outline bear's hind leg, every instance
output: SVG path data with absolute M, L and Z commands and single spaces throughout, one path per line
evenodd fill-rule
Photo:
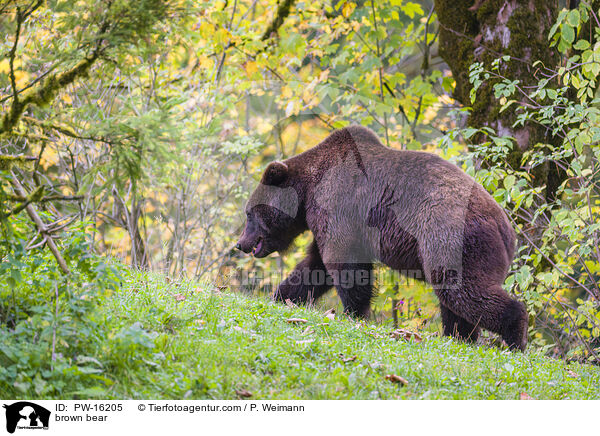
M 461 287 L 446 289 L 436 289 L 436 293 L 441 303 L 460 317 L 471 323 L 501 335 L 510 348 L 524 351 L 526 346 L 528 322 L 524 304 L 511 298 L 499 285 L 494 285 L 485 289 L 481 289 L 472 283 L 467 282 Z
M 510 299 L 510 301 L 504 310 L 502 321 L 502 330 L 500 333 L 505 341 L 511 349 L 516 348 L 524 352 L 527 343 L 528 317 L 525 305 L 521 302 L 516 300 Z
M 274 296 L 275 300 L 284 301 L 289 300 L 296 304 L 302 304 L 314 301 L 327 292 L 332 287 L 332 280 L 328 275 L 318 250 L 316 243 L 313 241 L 308 250 L 307 255 L 295 268 L 285 280 L 281 282 Z
M 480 329 L 478 325 L 474 325 L 454 313 L 444 305 L 440 305 L 442 321 L 444 330 L 444 336 L 451 336 L 470 342 L 476 342 L 479 336 Z

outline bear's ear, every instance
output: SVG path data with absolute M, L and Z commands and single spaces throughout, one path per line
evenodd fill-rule
M 265 170 L 263 177 L 262 183 L 267 185 L 278 186 L 286 180 L 288 176 L 288 167 L 285 163 L 276 161 L 269 164 Z

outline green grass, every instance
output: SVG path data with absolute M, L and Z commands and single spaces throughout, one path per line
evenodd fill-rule
M 600 368 L 564 362 L 547 358 L 536 352 L 514 353 L 494 347 L 465 345 L 448 338 L 428 336 L 421 343 L 390 338 L 390 327 L 365 324 L 342 318 L 329 321 L 320 311 L 304 308 L 292 308 L 263 299 L 246 297 L 230 291 L 219 292 L 212 287 L 189 283 L 167 283 L 161 275 L 134 275 L 121 290 L 110 295 L 99 308 L 95 318 L 100 327 L 95 358 L 101 366 L 96 375 L 106 386 L 101 395 L 116 398 L 170 398 L 235 399 L 241 390 L 249 391 L 254 399 L 517 399 L 522 392 L 536 399 L 600 398 Z M 401 376 L 409 382 L 406 386 L 393 383 L 384 378 L 389 374 Z M 73 396 L 89 397 L 94 395 L 94 389 L 87 389 Z M 286 321 L 292 317 L 306 319 L 308 323 L 296 324 Z
M 192 282 L 172 282 L 157 274 L 126 273 L 122 285 L 113 291 L 98 291 L 102 282 L 79 285 L 75 282 L 61 292 L 60 305 L 54 306 L 55 291 L 39 287 L 25 287 L 14 293 L 3 313 L 19 320 L 15 325 L 3 325 L 0 337 L 0 398 L 61 399 L 111 398 L 118 399 L 236 399 L 249 392 L 254 399 L 516 399 L 523 395 L 539 399 L 600 399 L 600 368 L 550 359 L 531 349 L 524 353 L 514 353 L 493 346 L 469 345 L 432 334 L 424 334 L 422 342 L 392 339 L 390 325 L 359 322 L 343 316 L 329 320 L 319 308 L 288 307 L 263 298 L 245 296 L 228 290 L 220 291 L 211 285 Z M 408 381 L 406 385 L 390 382 L 388 375 L 400 376 Z M 306 322 L 290 322 L 290 318 L 300 318 Z

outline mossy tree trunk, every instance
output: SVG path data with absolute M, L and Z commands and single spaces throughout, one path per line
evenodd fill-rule
M 539 142 L 554 144 L 559 139 L 553 137 L 544 126 L 532 123 L 519 127 L 513 127 L 517 114 L 509 109 L 500 113 L 501 103 L 494 97 L 493 88 L 498 79 L 490 79 L 479 88 L 474 105 L 470 99 L 469 66 L 474 62 L 482 62 L 488 70 L 495 59 L 507 55 L 511 57 L 510 62 L 501 62 L 500 73 L 511 80 L 519 80 L 522 89 L 535 85 L 541 77 L 537 68 L 532 65 L 540 59 L 547 68 L 554 69 L 561 60 L 555 48 L 549 46 L 547 35 L 558 15 L 557 2 L 544 0 L 434 0 L 440 26 L 439 43 L 439 53 L 449 66 L 456 81 L 454 98 L 464 106 L 472 106 L 472 112 L 467 122 L 469 126 L 476 128 L 491 127 L 500 135 L 514 137 L 517 145 L 508 162 L 514 169 L 520 166 L 522 152 Z M 562 179 L 557 166 L 552 164 L 540 169 L 534 176 L 539 184 L 547 186 L 546 196 L 551 198 Z

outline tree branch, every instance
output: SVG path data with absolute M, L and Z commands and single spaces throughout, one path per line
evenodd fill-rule
M 37 158 L 33 156 L 24 156 L 4 155 L 0 154 L 0 170 L 7 171 L 11 169 L 16 166 L 20 167 L 24 166 L 27 162 L 35 161 Z
M 69 275 L 69 270 L 65 261 L 53 240 L 48 233 L 46 226 L 41 219 L 31 204 L 25 206 L 25 208 L 28 214 L 37 227 L 39 232 L 44 238 L 49 248 L 56 259 L 59 266 L 65 275 Z M 17 195 L 24 197 L 28 197 L 23 187 L 14 174 L 12 174 L 11 182 Z
M 44 80 L 41 86 L 24 93 L 21 101 L 14 99 L 10 112 L 6 113 L 0 125 L 0 134 L 10 132 L 14 127 L 25 110 L 30 105 L 42 106 L 49 103 L 55 97 L 59 90 L 74 82 L 79 77 L 86 73 L 99 56 L 99 52 L 94 52 L 91 56 L 87 57 L 80 61 L 71 69 L 61 73 L 50 76 Z
M 54 124 L 45 121 L 41 121 L 31 117 L 23 116 L 23 121 L 33 124 L 44 129 L 49 129 L 54 130 L 62 134 L 75 139 L 82 140 L 87 140 L 97 142 L 102 142 L 106 144 L 113 145 L 115 144 L 114 141 L 111 141 L 104 137 L 83 136 L 79 134 L 69 126 Z
M 14 60 L 16 55 L 16 51 L 18 44 L 23 17 L 21 13 L 21 10 L 18 6 L 16 16 L 17 20 L 16 24 L 15 39 L 14 43 L 9 53 L 9 61 L 10 75 L 11 85 L 13 93 L 13 109 L 18 103 L 18 95 L 17 91 L 16 80 L 14 72 Z

